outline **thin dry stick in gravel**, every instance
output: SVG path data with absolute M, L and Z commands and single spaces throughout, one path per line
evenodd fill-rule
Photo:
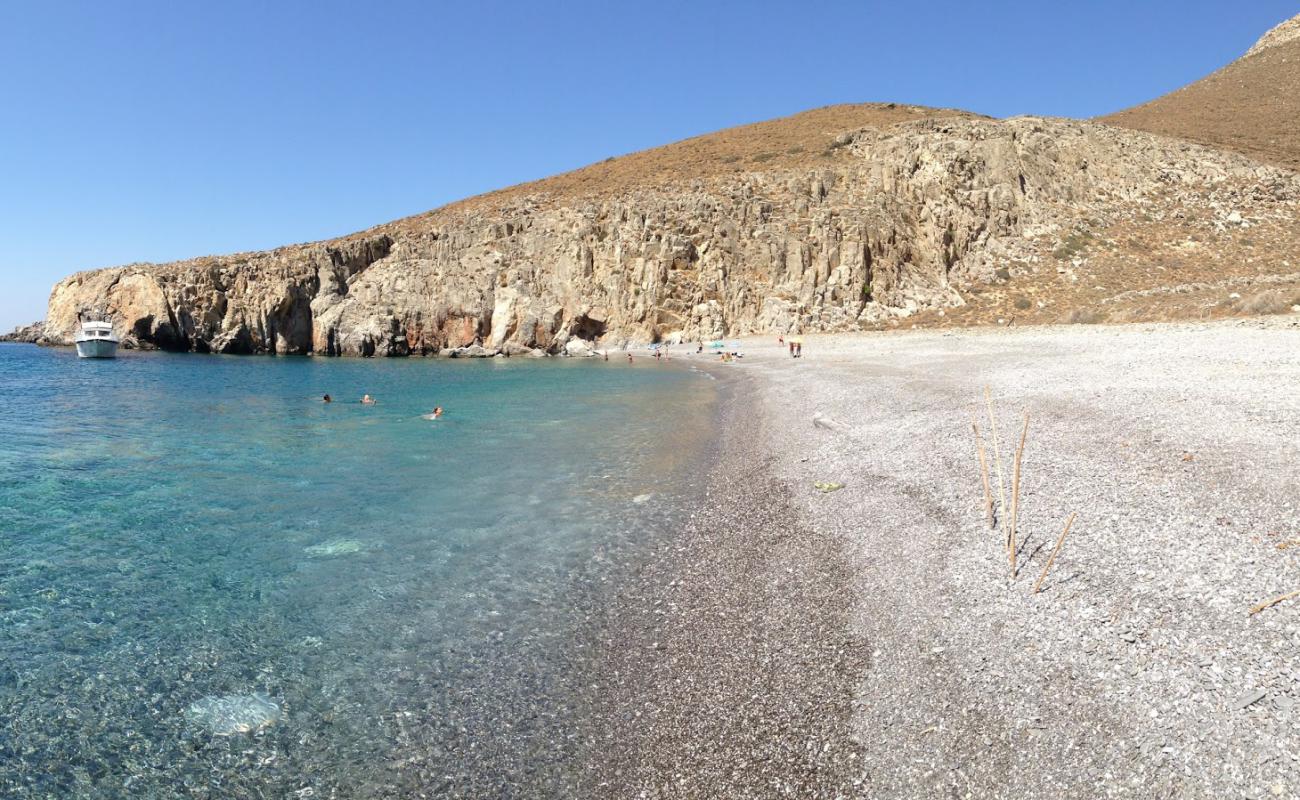
M 990 527 L 994 525 L 993 508 L 989 472 L 984 444 L 976 421 L 973 417 L 972 427 L 975 434 L 984 495 L 986 520 Z
M 1300 597 L 1300 590 L 1290 592 L 1260 603 L 1252 607 L 1248 613 L 1252 616 L 1272 606 L 1295 597 Z
M 989 387 L 985 386 L 985 393 L 986 406 L 990 422 L 992 442 L 994 451 L 994 459 L 997 476 L 999 494 L 998 499 L 998 516 L 1005 530 L 1006 523 L 1005 516 L 1006 504 L 1003 474 L 1001 465 L 999 443 L 997 431 L 996 419 L 994 415 Z
M 1050 556 L 1043 570 L 1033 588 L 1033 593 L 1038 593 L 1045 578 L 1059 552 L 1077 514 L 1072 512 L 1067 521 L 1055 547 Z
M 1017 577 L 1017 556 L 1016 531 L 1018 519 L 1020 478 L 1023 453 L 1025 445 L 1029 420 L 1029 414 L 1025 412 L 1022 432 L 1014 459 L 1012 495 L 1010 518 L 1008 529 L 1008 554 L 1012 581 Z

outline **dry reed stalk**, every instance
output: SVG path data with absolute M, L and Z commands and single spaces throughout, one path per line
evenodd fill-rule
M 1022 432 L 1014 458 L 1012 496 L 1010 518 L 1008 530 L 1008 545 L 1009 561 L 1012 579 L 1015 579 L 1017 572 L 1017 547 L 1016 538 L 1019 503 L 1019 493 L 1022 459 L 1028 431 L 1029 415 L 1025 411 Z
M 1067 521 L 1055 547 L 1050 556 L 1042 572 L 1036 582 L 1033 588 L 1033 593 L 1038 593 L 1045 578 L 1059 552 L 1077 514 L 1072 512 Z
M 998 516 L 1003 525 L 1005 533 L 1006 522 L 1005 515 L 1006 507 L 1004 481 L 1000 455 L 999 441 L 997 431 L 996 419 L 993 412 L 989 387 L 985 386 L 985 394 L 986 406 L 991 428 L 992 441 L 994 452 L 994 461 L 997 475 L 998 487 Z
M 988 466 L 984 443 L 979 431 L 977 422 L 972 414 L 972 426 L 976 439 L 985 503 L 986 520 L 991 528 L 994 522 L 992 499 Z
M 1250 609 L 1249 614 L 1252 616 L 1274 605 L 1295 597 L 1300 597 L 1300 590 L 1296 590 L 1257 604 Z

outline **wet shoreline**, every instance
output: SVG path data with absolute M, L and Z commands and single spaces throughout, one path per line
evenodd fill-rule
M 751 376 L 718 370 L 723 387 L 708 479 L 687 524 L 638 568 L 602 616 L 603 631 L 596 662 L 603 690 L 595 703 L 582 795 L 593 797 L 697 797 L 836 796 L 851 788 L 861 761 L 852 737 L 853 682 L 868 660 L 867 642 L 851 630 L 853 571 L 841 543 L 802 524 L 791 501 L 792 488 L 773 475 L 766 414 L 761 413 Z

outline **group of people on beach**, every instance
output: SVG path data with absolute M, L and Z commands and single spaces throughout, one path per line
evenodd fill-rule
M 802 355 L 802 337 L 791 337 L 787 342 L 784 336 L 778 336 L 778 346 L 784 346 L 788 345 L 790 356 L 793 358 L 800 358 Z
M 367 392 L 358 402 L 363 405 L 375 405 L 379 401 Z M 423 415 L 429 419 L 440 419 L 443 413 L 442 406 L 436 406 L 429 414 Z M 329 404 L 333 402 L 332 396 L 327 393 L 322 396 L 322 403 Z

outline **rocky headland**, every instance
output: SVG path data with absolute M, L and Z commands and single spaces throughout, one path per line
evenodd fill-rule
M 0 334 L 0 342 L 38 343 L 42 341 L 44 337 L 44 323 L 40 321 L 25 325 L 20 325 L 8 334 Z
M 74 274 L 53 287 L 42 342 L 70 343 L 78 312 L 102 308 L 116 320 L 128 346 L 209 352 L 380 356 L 588 353 L 595 347 L 781 332 L 836 332 L 895 327 L 1203 317 L 1288 310 L 1300 297 L 1300 236 L 1293 225 L 1300 202 L 1300 178 L 1288 169 L 1233 152 L 1101 123 L 1030 117 L 996 120 L 956 111 L 889 104 L 830 107 L 601 162 L 579 171 L 477 197 L 337 240 L 164 264 L 137 264 Z

